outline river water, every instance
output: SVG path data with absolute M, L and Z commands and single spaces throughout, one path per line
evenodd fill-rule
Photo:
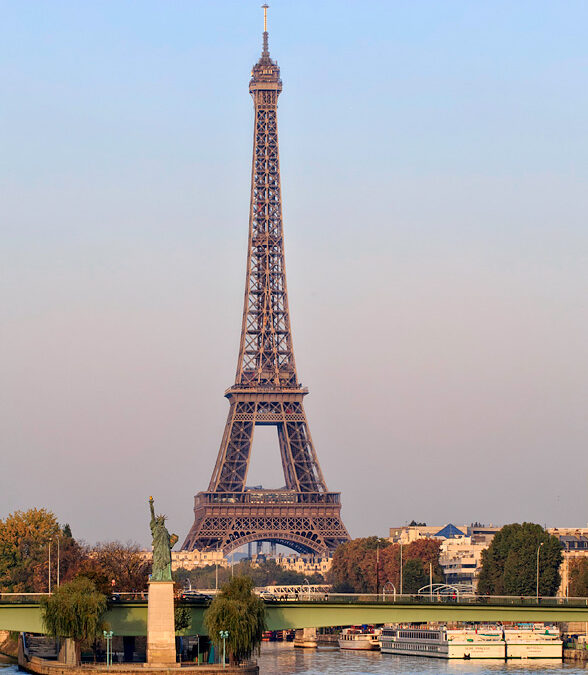
M 291 643 L 263 643 L 258 661 L 260 668 L 260 675 L 286 675 L 292 673 L 304 675 L 370 675 L 374 673 L 397 675 L 431 674 L 460 675 L 472 674 L 479 675 L 533 675 L 548 674 L 571 675 L 577 674 L 588 675 L 588 669 L 576 664 L 531 661 L 523 662 L 459 661 L 452 661 L 386 654 L 378 652 L 342 651 L 327 648 L 311 649 L 295 649 Z
M 451 661 L 385 654 L 377 652 L 342 652 L 337 649 L 295 649 L 291 643 L 263 644 L 258 660 L 261 675 L 286 675 L 290 674 L 311 675 L 369 675 L 374 674 L 407 675 L 432 674 L 449 675 L 544 675 L 588 675 L 588 669 L 574 664 L 532 661 L 524 662 L 478 662 Z M 0 675 L 15 675 L 19 672 L 16 666 L 5 666 L 0 662 Z

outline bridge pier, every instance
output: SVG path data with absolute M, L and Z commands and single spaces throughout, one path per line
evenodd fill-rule
M 317 631 L 316 627 L 306 627 L 308 628 L 298 629 L 296 631 L 294 642 L 294 647 L 303 648 L 317 648 L 318 646 Z

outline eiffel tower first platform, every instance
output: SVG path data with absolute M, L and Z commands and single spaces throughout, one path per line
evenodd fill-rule
M 239 354 L 235 384 L 225 392 L 230 408 L 218 456 L 207 491 L 195 495 L 194 523 L 182 546 L 183 550 L 222 550 L 225 555 L 246 543 L 267 541 L 282 544 L 302 553 L 327 553 L 350 538 L 340 516 L 340 493 L 328 491 L 314 448 L 303 405 L 303 398 L 308 392 L 298 381 L 294 358 L 285 272 L 277 122 L 277 100 L 282 88 L 279 66 L 270 57 L 268 49 L 267 6 L 264 6 L 263 53 L 253 69 L 249 87 L 254 103 L 255 119 L 246 285 Z M 276 426 L 286 487 L 271 490 L 245 487 L 254 431 L 256 425 Z

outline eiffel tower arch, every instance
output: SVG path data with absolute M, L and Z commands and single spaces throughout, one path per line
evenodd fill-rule
M 299 384 L 294 357 L 285 270 L 277 118 L 277 100 L 282 88 L 278 64 L 269 57 L 266 7 L 264 7 L 263 51 L 260 58 L 253 68 L 249 88 L 254 104 L 254 133 L 246 283 L 239 354 L 235 383 L 224 394 L 231 404 L 217 459 L 207 491 L 195 495 L 194 514 L 195 520 L 182 546 L 183 550 L 222 550 L 225 555 L 244 544 L 262 541 L 283 544 L 299 552 L 326 554 L 350 538 L 340 516 L 340 493 L 328 491 L 315 450 L 302 401 L 308 390 Z M 246 487 L 246 482 L 255 427 L 262 424 L 276 427 L 285 483 L 283 488 L 272 490 Z

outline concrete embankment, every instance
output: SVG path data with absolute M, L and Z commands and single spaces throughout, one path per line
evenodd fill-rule
M 202 675 L 209 675 L 223 673 L 227 675 L 259 675 L 259 668 L 256 663 L 251 662 L 237 666 L 232 666 L 228 664 L 224 668 L 219 664 L 210 665 L 206 664 L 197 665 L 191 664 L 172 664 L 168 666 L 154 666 L 147 663 L 130 663 L 114 664 L 108 667 L 104 664 L 93 664 L 75 665 L 69 662 L 68 654 L 73 654 L 73 649 L 68 650 L 62 649 L 60 653 L 61 660 L 44 658 L 25 652 L 22 637 L 18 642 L 18 664 L 21 669 L 36 675 L 90 675 L 94 673 L 98 675 L 139 675 Z
M 258 665 L 231 666 L 227 664 L 224 670 L 220 664 L 216 665 L 184 666 L 179 664 L 175 667 L 155 667 L 148 664 L 114 664 L 108 668 L 104 665 L 95 665 L 72 666 L 54 661 L 49 661 L 35 657 L 21 663 L 19 660 L 19 666 L 26 671 L 35 675 L 89 675 L 93 673 L 106 675 L 106 673 L 114 675 L 209 675 L 223 673 L 227 675 L 259 675 L 259 669 Z
M 9 631 L 0 631 L 0 655 L 14 659 L 17 657 L 18 647 L 18 641 L 15 635 L 10 633 Z
M 588 662 L 588 650 L 584 648 L 585 649 L 570 649 L 566 648 L 563 652 L 563 656 L 565 661 L 579 661 Z

